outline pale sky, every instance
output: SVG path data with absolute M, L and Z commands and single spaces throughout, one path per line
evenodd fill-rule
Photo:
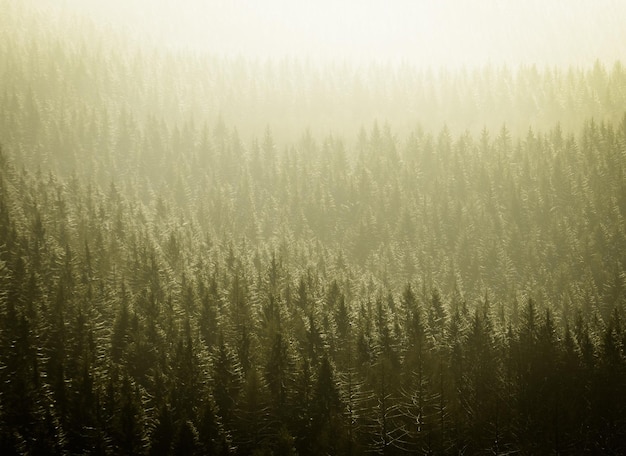
M 609 62 L 626 58 L 626 1 L 612 0 L 388 0 L 318 0 L 314 1 L 282 0 L 29 0 L 35 4 L 57 8 L 63 3 L 76 13 L 85 14 L 103 23 L 126 29 L 160 46 L 205 51 L 221 55 L 259 58 L 293 56 L 314 58 L 392 61 L 405 60 L 416 64 L 445 65 L 496 63 L 519 64 L 590 64 L 597 58 Z

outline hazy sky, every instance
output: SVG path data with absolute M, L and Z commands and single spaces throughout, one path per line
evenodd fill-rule
M 626 58 L 626 1 L 614 0 L 374 0 L 238 0 L 30 0 L 36 4 L 57 8 L 60 3 L 81 14 L 86 13 L 97 20 L 123 27 L 167 47 L 200 49 L 220 54 L 259 57 L 305 56 L 336 59 L 383 60 L 404 60 L 432 65 L 447 65 L 485 63 L 587 64 L 598 58 L 608 62 Z

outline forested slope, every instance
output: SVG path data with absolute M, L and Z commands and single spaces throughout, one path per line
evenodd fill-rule
M 626 333 L 622 324 L 626 299 L 626 178 L 626 73 L 620 63 L 583 69 L 486 68 L 452 74 L 407 68 L 310 68 L 298 61 L 275 64 L 157 53 L 140 46 L 125 51 L 83 22 L 76 26 L 77 41 L 64 40 L 14 5 L 0 30 L 0 454 L 365 454 L 587 453 L 618 454 L 625 452 Z

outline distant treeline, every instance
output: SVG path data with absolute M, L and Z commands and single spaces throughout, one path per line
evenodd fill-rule
M 495 132 L 505 123 L 514 136 L 525 135 L 530 126 L 536 130 L 551 128 L 558 121 L 565 132 L 574 133 L 588 120 L 620 122 L 626 102 L 626 69 L 621 62 L 598 62 L 587 67 L 490 66 L 449 70 L 409 64 L 390 64 L 354 65 L 348 62 L 321 65 L 311 61 L 288 58 L 281 61 L 263 61 L 220 57 L 208 54 L 162 51 L 90 22 L 77 19 L 60 19 L 44 11 L 35 12 L 13 0 L 0 0 L 3 14 L 0 18 L 0 105 L 19 109 L 26 117 L 27 125 L 16 124 L 17 119 L 0 117 L 0 130 L 5 145 L 14 137 L 31 139 L 30 153 L 74 149 L 74 135 L 60 135 L 54 144 L 44 144 L 39 135 L 71 122 L 75 136 L 94 139 L 93 132 L 105 132 L 115 137 L 121 122 L 134 121 L 141 125 L 150 118 L 183 129 L 187 125 L 201 127 L 206 121 L 212 127 L 220 115 L 228 125 L 236 127 L 246 143 L 254 136 L 261 136 L 269 124 L 281 146 L 297 141 L 306 127 L 318 138 L 337 133 L 352 142 L 362 126 L 370 127 L 375 121 L 388 122 L 396 133 L 405 135 L 420 125 L 427 131 L 439 131 L 445 124 L 455 136 L 467 130 L 476 135 L 485 127 Z M 100 150 L 84 143 L 80 154 Z

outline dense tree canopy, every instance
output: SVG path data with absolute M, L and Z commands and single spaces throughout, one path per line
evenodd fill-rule
M 319 68 L 295 60 L 275 64 L 151 52 L 139 46 L 123 51 L 115 36 L 106 40 L 87 24 L 78 24 L 73 42 L 35 25 L 44 19 L 11 5 L 0 21 L 0 454 L 363 454 L 588 453 L 619 454 L 626 451 L 626 333 L 623 322 L 626 302 L 626 114 L 626 72 L 621 65 L 553 69 L 488 67 L 452 73 L 401 67 Z

